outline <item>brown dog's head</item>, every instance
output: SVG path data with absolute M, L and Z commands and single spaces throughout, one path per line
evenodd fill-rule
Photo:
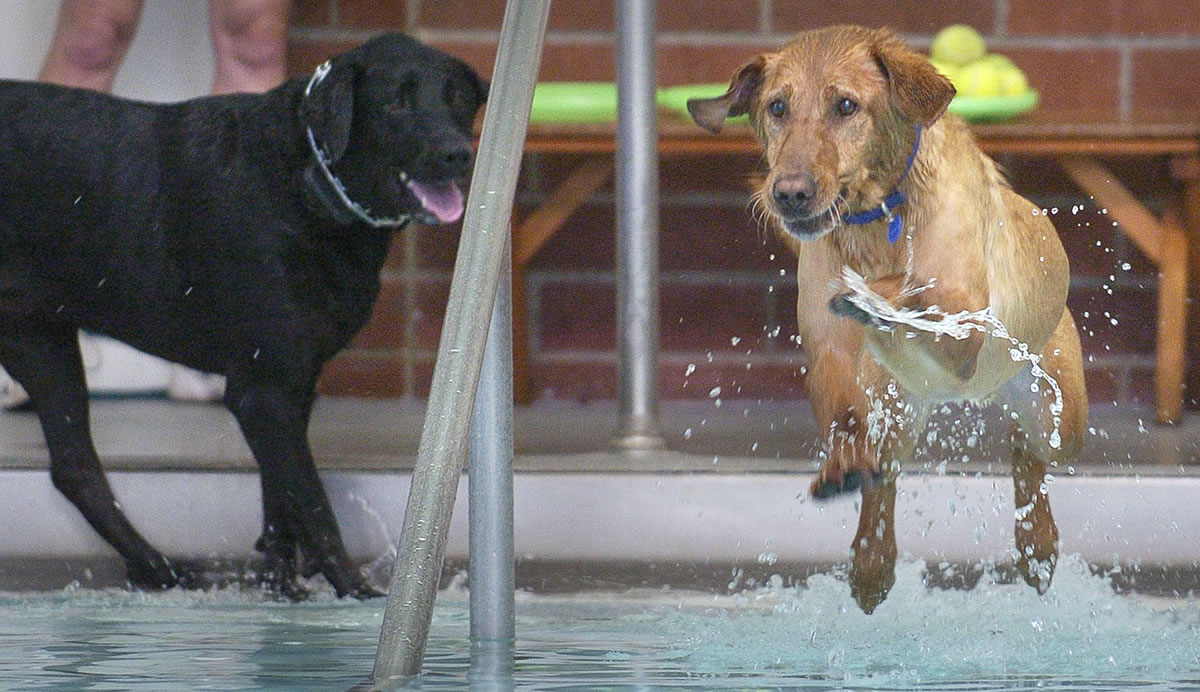
M 890 31 L 840 26 L 801 33 L 778 52 L 759 55 L 738 70 L 724 96 L 689 101 L 688 109 L 697 124 L 717 133 L 726 118 L 748 113 L 766 154 L 768 171 L 757 199 L 792 239 L 811 240 L 835 229 L 845 215 L 877 206 L 897 184 L 912 149 L 917 125 L 930 126 L 944 113 L 956 90 L 925 58 L 910 49 Z

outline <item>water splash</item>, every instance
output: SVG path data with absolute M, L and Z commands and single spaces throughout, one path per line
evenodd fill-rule
M 1053 449 L 1061 448 L 1060 423 L 1064 406 L 1062 392 L 1056 380 L 1040 366 L 1041 355 L 1029 351 L 1029 346 L 1011 335 L 1007 328 L 988 306 L 981 310 L 947 313 L 934 305 L 918 310 L 897 308 L 869 288 L 864 278 L 850 267 L 843 267 L 842 279 L 850 293 L 848 300 L 860 310 L 884 322 L 904 325 L 916 330 L 947 336 L 959 340 L 966 339 L 974 332 L 980 332 L 988 336 L 1010 342 L 1009 355 L 1016 362 L 1028 362 L 1035 380 L 1031 387 L 1033 393 L 1039 393 L 1038 380 L 1044 380 L 1054 393 L 1054 401 L 1050 406 L 1054 426 L 1047 441 Z M 908 289 L 901 296 L 906 297 L 929 289 L 934 285 L 932 281 L 925 285 Z

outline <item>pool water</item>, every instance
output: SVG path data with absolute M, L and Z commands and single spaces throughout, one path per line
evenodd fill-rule
M 802 587 L 783 587 L 783 579 L 732 596 L 673 590 L 645 590 L 548 595 L 518 594 L 516 648 L 511 680 L 495 686 L 529 690 L 716 689 L 879 689 L 883 690 L 1104 689 L 1172 690 L 1200 688 L 1200 602 L 1195 597 L 1163 598 L 1115 594 L 1107 577 L 1094 575 L 1079 558 L 1064 558 L 1051 590 L 1043 597 L 1023 584 L 1006 584 L 985 576 L 973 590 L 927 588 L 923 564 L 901 563 L 891 597 L 869 617 L 857 610 L 844 579 L 829 574 L 812 575 Z M 384 603 L 339 601 L 326 592 L 305 604 L 270 603 L 260 593 L 231 588 L 211 593 L 141 594 L 112 589 L 0 594 L 0 690 L 344 690 L 362 681 L 371 671 Z M 461 689 L 489 679 L 471 671 L 467 595 L 460 587 L 440 594 L 422 675 L 410 684 L 418 689 Z

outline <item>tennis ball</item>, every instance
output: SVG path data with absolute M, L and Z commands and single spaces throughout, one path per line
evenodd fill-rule
M 1000 70 L 996 68 L 995 64 L 984 61 L 976 61 L 961 67 L 958 71 L 959 81 L 954 84 L 962 95 L 970 97 L 994 97 L 1004 94 L 1004 89 Z
M 1001 94 L 1010 96 L 1024 94 L 1029 90 L 1029 84 L 1026 76 L 1021 69 L 1010 63 L 1006 66 L 1001 67 L 999 73 L 1001 84 Z
M 931 45 L 931 55 L 932 59 L 942 62 L 958 65 L 966 65 L 984 56 L 986 50 L 983 38 L 974 28 L 966 25 L 957 24 L 944 27 L 934 38 Z

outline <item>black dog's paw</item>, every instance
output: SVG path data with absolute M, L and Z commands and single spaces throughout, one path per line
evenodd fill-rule
M 387 597 L 387 592 L 376 588 L 364 580 L 358 584 L 346 594 L 358 600 L 366 600 L 374 598 Z
M 142 590 L 165 590 L 177 587 L 190 590 L 202 590 L 210 588 L 215 584 L 206 575 L 202 564 L 194 561 L 176 559 L 172 560 L 162 556 L 157 556 L 145 561 L 126 561 L 126 577 L 131 587 Z
M 855 491 L 863 487 L 865 478 L 865 487 L 869 488 L 877 482 L 884 478 L 883 474 L 876 472 L 865 473 L 856 469 L 848 471 L 842 475 L 840 479 L 820 477 L 814 481 L 810 489 L 812 497 L 819 500 L 830 499 L 838 495 Z
M 856 320 L 867 326 L 874 327 L 881 330 L 890 330 L 894 328 L 894 324 L 864 310 L 850 298 L 854 293 L 846 292 L 834 296 L 829 302 L 829 308 L 834 314 Z
M 310 590 L 295 579 L 274 579 L 272 575 L 259 574 L 256 584 L 265 592 L 278 600 L 296 603 L 308 600 L 311 595 Z

